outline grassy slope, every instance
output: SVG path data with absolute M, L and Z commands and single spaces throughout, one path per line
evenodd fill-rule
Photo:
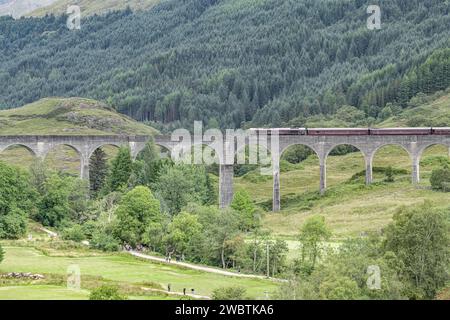
M 195 288 L 197 293 L 201 295 L 210 295 L 215 288 L 226 286 L 239 285 L 247 288 L 248 295 L 255 298 L 263 298 L 265 291 L 274 292 L 277 288 L 277 284 L 271 281 L 266 280 L 235 278 L 191 270 L 139 260 L 133 257 L 122 254 L 116 255 L 99 254 L 92 256 L 80 256 L 76 257 L 68 256 L 48 256 L 30 247 L 12 247 L 4 246 L 6 254 L 5 259 L 0 266 L 0 272 L 29 272 L 49 274 L 65 274 L 69 265 L 75 264 L 79 266 L 82 275 L 101 276 L 107 280 L 134 283 L 152 282 L 160 284 L 162 288 L 166 288 L 169 282 L 172 286 L 172 290 L 180 292 L 185 288 Z M 15 292 L 16 288 L 10 288 Z
M 447 94 L 435 100 L 418 107 L 407 109 L 398 116 L 391 117 L 379 125 L 381 127 L 390 127 L 401 126 L 405 127 L 412 126 L 432 126 L 441 127 L 450 126 L 450 94 Z
M 137 122 L 109 108 L 104 104 L 94 100 L 79 98 L 46 98 L 20 108 L 6 110 L 0 111 L 0 135 L 86 135 L 93 134 L 97 135 L 126 134 L 154 134 L 156 131 L 145 125 Z
M 42 16 L 49 13 L 52 14 L 62 14 L 66 12 L 68 6 L 73 5 L 79 5 L 83 14 L 88 15 L 97 14 L 101 14 L 113 10 L 119 10 L 124 9 L 128 6 L 134 10 L 144 10 L 149 8 L 159 3 L 161 0 L 89 0 L 81 0 L 77 1 L 65 0 L 58 0 L 49 6 L 43 7 L 33 11 L 27 15 L 34 16 Z
M 385 183 L 383 174 L 374 174 L 375 185 L 368 187 L 364 186 L 363 178 L 351 183 L 348 182 L 353 175 L 364 170 L 364 161 L 361 153 L 354 153 L 343 156 L 329 157 L 327 165 L 327 180 L 329 189 L 325 197 L 319 197 L 317 191 L 319 187 L 319 165 L 317 157 L 311 157 L 300 164 L 291 166 L 289 171 L 282 172 L 280 176 L 282 204 L 282 211 L 276 214 L 270 213 L 265 216 L 263 224 L 277 235 L 290 238 L 294 238 L 306 217 L 318 214 L 324 215 L 333 230 L 335 238 L 341 238 L 369 231 L 379 231 L 389 223 L 395 210 L 403 205 L 413 205 L 429 200 L 433 206 L 450 207 L 450 194 L 431 191 L 429 187 L 429 179 L 432 169 L 439 167 L 446 161 L 450 163 L 448 149 L 444 146 L 435 146 L 426 150 L 421 161 L 421 183 L 419 187 L 412 186 L 410 182 L 411 162 L 407 154 L 400 147 L 388 146 L 377 151 L 374 161 L 374 167 L 386 167 L 391 166 L 396 169 L 405 169 L 409 173 L 405 175 L 397 175 L 395 183 Z M 399 116 L 393 117 L 380 124 L 381 127 L 407 126 L 410 120 L 419 116 L 429 123 L 442 126 L 450 124 L 450 95 L 445 95 L 422 106 L 405 110 Z M 235 180 L 236 188 L 246 188 L 257 202 L 267 208 L 270 204 L 272 193 L 272 178 L 253 172 Z
M 112 110 L 102 103 L 93 100 L 77 98 L 47 98 L 20 108 L 0 111 L 0 135 L 89 135 L 134 134 L 141 135 L 154 135 L 156 130 Z M 51 168 L 64 171 L 77 176 L 80 171 L 80 160 L 77 154 L 72 148 L 65 146 L 58 146 L 48 154 L 45 160 Z M 26 148 L 13 146 L 0 153 L 0 160 L 24 168 L 28 168 L 35 158 Z M 116 154 L 117 148 L 105 145 L 104 150 L 110 159 Z

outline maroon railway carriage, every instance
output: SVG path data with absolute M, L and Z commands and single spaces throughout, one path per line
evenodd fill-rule
M 435 135 L 450 135 L 450 127 L 445 127 L 441 128 L 432 128 L 432 134 Z
M 369 135 L 369 129 L 367 128 L 314 128 L 310 129 L 307 129 L 307 134 L 311 136 L 354 136 Z
M 370 129 L 370 135 L 385 135 L 389 136 L 396 135 L 431 135 L 432 133 L 432 129 L 430 128 L 385 128 L 381 129 Z
M 272 133 L 276 133 L 279 135 L 306 135 L 306 129 L 302 128 L 275 128 L 271 129 L 263 128 L 253 128 L 249 130 L 258 134 L 262 134 L 271 135 Z

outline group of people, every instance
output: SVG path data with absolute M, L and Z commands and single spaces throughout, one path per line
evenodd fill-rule
M 195 290 L 193 287 L 191 290 L 191 295 L 195 295 Z M 171 284 L 168 284 L 167 289 L 168 287 L 168 292 L 171 292 Z M 187 295 L 186 294 L 187 289 L 185 288 L 183 288 L 183 295 Z

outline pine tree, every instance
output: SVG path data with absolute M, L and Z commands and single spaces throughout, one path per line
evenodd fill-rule
M 158 150 L 154 142 L 152 137 L 147 143 L 144 149 L 138 155 L 133 167 L 132 180 L 132 186 L 142 185 L 150 187 L 154 183 L 156 182 L 159 176 L 161 168 L 163 163 L 160 158 Z
M 102 148 L 97 148 L 94 152 L 90 159 L 89 165 L 90 173 L 90 189 L 93 195 L 96 195 L 103 187 L 105 183 L 108 172 L 107 156 L 105 152 L 104 152 Z
M 132 160 L 131 156 L 130 149 L 125 147 L 121 147 L 116 157 L 113 159 L 110 173 L 108 177 L 108 187 L 110 192 L 118 191 L 128 186 L 128 182 L 132 172 Z

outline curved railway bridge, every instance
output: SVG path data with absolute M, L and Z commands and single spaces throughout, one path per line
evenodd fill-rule
M 450 149 L 450 128 L 415 128 L 381 129 L 302 129 L 250 129 L 258 137 L 263 135 L 269 137 L 265 145 L 270 151 L 272 164 L 271 169 L 273 177 L 273 211 L 280 211 L 280 157 L 287 148 L 294 145 L 305 145 L 312 149 L 319 158 L 320 166 L 320 190 L 322 194 L 326 189 L 326 168 L 328 155 L 336 147 L 342 145 L 352 145 L 364 155 L 366 171 L 366 185 L 373 182 L 372 167 L 374 156 L 377 150 L 387 145 L 396 145 L 402 147 L 408 154 L 411 160 L 412 183 L 417 184 L 419 180 L 420 160 L 423 153 L 428 147 L 435 145 L 444 145 Z M 120 136 L 116 135 L 80 136 L 61 136 L 16 135 L 14 136 L 0 136 L 0 152 L 12 146 L 22 146 L 29 150 L 35 156 L 43 159 L 51 150 L 60 145 L 65 145 L 74 149 L 80 157 L 81 165 L 80 176 L 84 179 L 89 179 L 89 159 L 95 150 L 105 145 L 122 146 L 128 146 L 134 158 L 142 150 L 149 139 L 149 136 Z M 239 149 L 236 140 L 232 140 L 234 147 L 230 148 L 228 143 L 211 143 L 211 140 L 204 141 L 205 136 L 191 136 L 191 141 L 195 144 L 207 145 L 220 155 L 219 203 L 221 207 L 226 207 L 231 203 L 233 195 L 233 169 L 235 156 Z M 171 152 L 180 144 L 181 139 L 168 136 L 156 136 L 155 143 Z M 245 139 L 245 146 L 249 143 L 249 139 Z M 271 138 L 277 136 L 276 142 Z

